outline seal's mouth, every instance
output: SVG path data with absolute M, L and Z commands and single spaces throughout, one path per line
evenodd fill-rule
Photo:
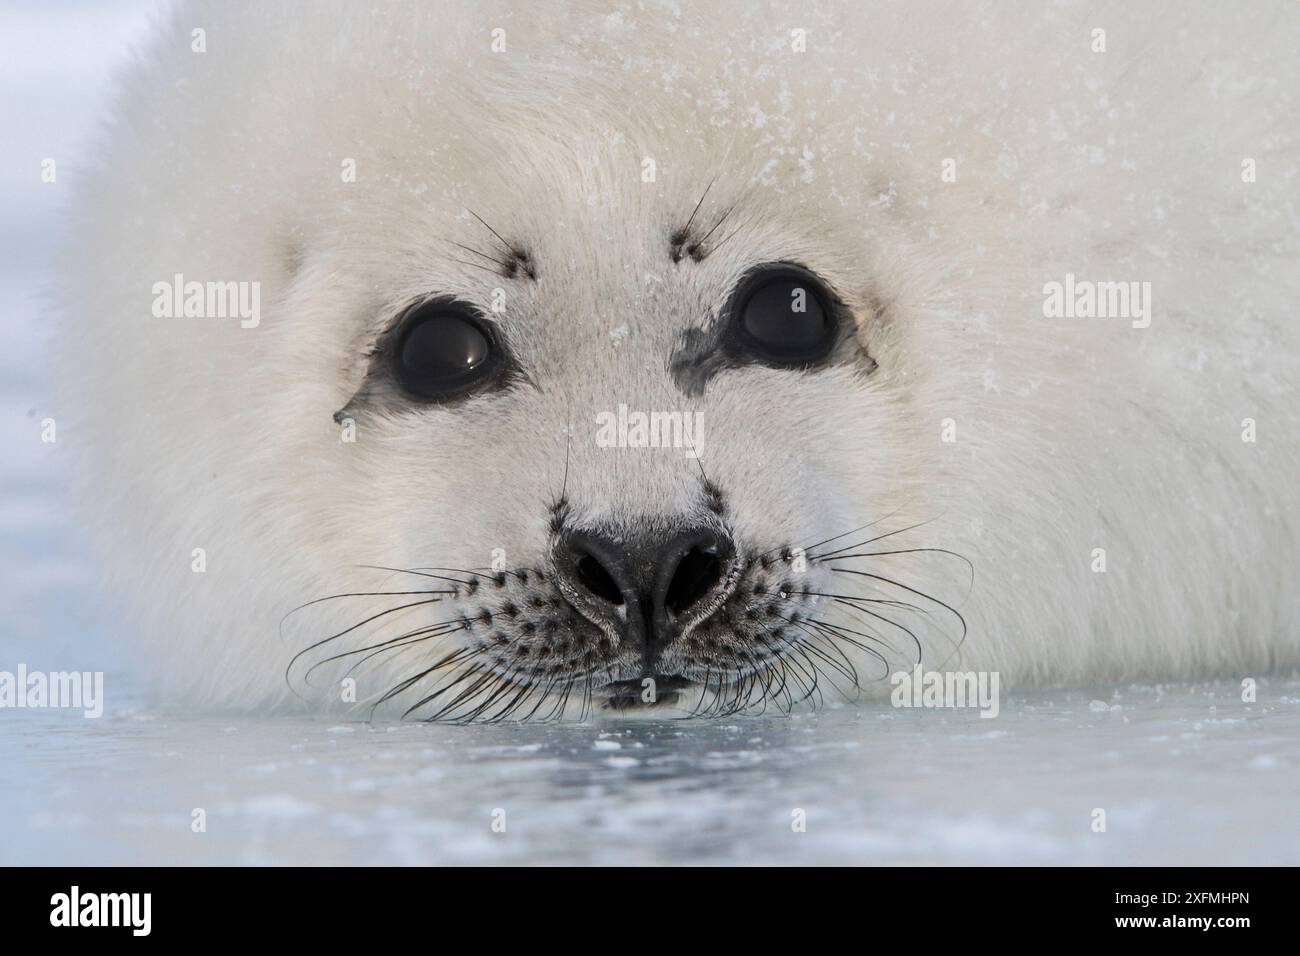
M 677 701 L 682 691 L 698 683 L 679 674 L 654 674 L 636 678 L 611 681 L 599 689 L 608 707 L 621 710 L 626 709 L 671 704 Z

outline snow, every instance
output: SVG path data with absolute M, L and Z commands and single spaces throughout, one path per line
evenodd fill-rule
M 268 718 L 171 713 L 149 706 L 140 676 L 122 667 L 78 594 L 91 571 L 81 566 L 76 530 L 66 525 L 65 445 L 39 442 L 40 420 L 53 413 L 44 361 L 48 340 L 37 305 L 60 194 L 37 180 L 40 157 L 72 155 L 94 116 L 104 63 L 117 56 L 150 4 L 122 5 L 84 29 L 59 31 L 60 18 L 85 23 L 95 4 L 58 4 L 24 12 L 0 81 L 0 127 L 13 134 L 0 174 L 0 209 L 4 210 L 0 329 L 0 604 L 0 668 L 105 669 L 105 716 L 86 720 L 78 710 L 0 710 L 0 864 L 848 863 L 1061 864 L 1300 864 L 1300 680 L 1260 679 L 1254 703 L 1230 682 L 1010 693 L 992 722 L 972 711 L 903 710 L 882 703 L 783 718 L 513 726 L 373 725 L 303 717 Z M 1104 812 L 1105 832 L 1094 832 L 1097 809 Z

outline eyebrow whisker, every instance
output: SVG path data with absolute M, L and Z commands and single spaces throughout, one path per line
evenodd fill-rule
M 705 199 L 716 181 L 717 177 L 715 176 L 710 181 L 691 213 L 687 221 L 673 236 L 673 245 L 683 245 L 686 238 L 689 234 L 690 229 L 694 222 L 696 216 L 699 212 Z
M 694 248 L 700 248 L 726 220 L 736 208 L 735 203 L 725 211 L 708 231 L 697 241 L 693 245 Z
M 507 271 L 502 271 L 474 262 L 453 257 L 449 261 L 455 262 L 467 266 L 484 270 L 495 276 L 503 276 L 507 278 L 513 277 L 514 273 L 512 269 Z
M 746 224 L 742 223 L 721 239 L 709 249 L 706 251 L 701 250 L 700 258 L 704 258 L 707 255 L 711 255 L 719 249 L 742 230 Z M 699 241 L 702 244 L 704 240 Z
M 472 247 L 454 240 L 444 240 L 452 245 L 472 254 L 494 263 L 501 267 L 503 271 L 511 271 L 514 267 L 514 263 L 511 261 L 499 259 Z

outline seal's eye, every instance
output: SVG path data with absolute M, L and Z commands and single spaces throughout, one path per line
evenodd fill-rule
M 818 279 L 798 266 L 782 264 L 765 267 L 743 281 L 735 296 L 732 323 L 733 346 L 740 352 L 768 364 L 784 367 L 798 367 L 818 363 L 832 351 L 836 338 L 836 321 L 829 307 L 830 297 Z
M 488 325 L 480 320 L 471 307 L 456 302 L 436 301 L 416 307 L 401 322 L 398 328 L 394 353 L 394 373 L 400 385 L 414 396 L 428 400 L 439 400 L 458 396 L 491 380 L 501 368 L 500 350 Z

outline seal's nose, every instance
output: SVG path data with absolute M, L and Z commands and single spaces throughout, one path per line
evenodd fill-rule
M 590 530 L 569 530 L 556 543 L 553 554 L 558 583 L 565 596 L 576 609 L 602 629 L 611 629 L 642 649 L 647 665 L 653 662 L 655 654 L 684 628 L 709 617 L 721 606 L 726 572 L 735 553 L 731 538 L 713 528 L 694 528 L 668 535 L 644 536 L 629 540 Z

